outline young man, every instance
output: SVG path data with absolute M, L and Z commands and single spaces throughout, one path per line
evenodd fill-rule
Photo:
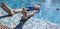
M 13 15 L 17 13 L 22 12 L 23 16 L 21 18 L 20 23 L 13 29 L 22 29 L 22 27 L 26 21 L 27 20 L 31 17 L 36 13 L 39 13 L 40 8 L 39 10 L 40 6 L 40 4 L 36 4 L 33 6 L 29 7 L 21 8 L 17 10 L 13 10 L 13 11 L 9 9 L 5 3 L 3 2 L 2 1 L 2 6 L 3 10 L 7 12 L 8 14 L 12 16 Z M 27 11 L 31 11 L 31 13 L 27 14 L 26 10 Z
M 3 2 L 2 1 L 2 5 L 1 5 L 4 11 L 8 13 L 9 15 L 13 15 L 17 13 L 22 12 L 23 16 L 22 15 L 23 20 L 24 20 L 30 17 L 36 13 L 39 13 L 40 8 L 39 10 L 40 7 L 40 4 L 36 4 L 30 7 L 21 8 L 17 10 L 13 10 L 13 11 L 8 8 L 10 7 L 6 7 L 8 6 Z M 27 14 L 26 11 L 31 11 L 31 13 Z

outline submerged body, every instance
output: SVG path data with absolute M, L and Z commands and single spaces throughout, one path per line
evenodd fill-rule
M 22 16 L 20 21 L 23 20 L 21 21 L 25 20 L 24 22 L 27 22 L 25 21 L 27 20 L 35 14 L 35 13 L 40 11 L 39 7 L 40 9 L 40 4 L 37 4 L 32 7 L 31 5 L 31 7 L 27 7 L 16 10 L 10 10 L 3 1 L 2 4 L 3 5 L 1 5 L 4 11 L 8 13 L 8 14 L 12 16 L 17 13 L 22 12 L 23 16 Z M 26 11 L 31 11 L 28 15 Z M 18 25 L 20 28 L 19 24 L 20 26 L 20 22 L 16 27 L 18 28 Z M 21 25 L 23 26 L 24 23 Z

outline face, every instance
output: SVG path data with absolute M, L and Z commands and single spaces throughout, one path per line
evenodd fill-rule
M 34 5 L 34 7 L 39 8 L 40 8 L 40 5 L 36 5 L 38 4 Z

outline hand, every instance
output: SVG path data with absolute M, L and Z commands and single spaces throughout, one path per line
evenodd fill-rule
M 24 19 L 27 15 L 27 14 L 24 8 L 23 7 L 22 13 L 24 17 Z

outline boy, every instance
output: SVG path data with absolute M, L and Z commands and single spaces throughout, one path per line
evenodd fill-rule
M 40 6 L 40 4 L 35 4 L 34 6 L 23 8 L 17 10 L 13 10 L 13 11 L 8 8 L 4 2 L 2 2 L 2 6 L 3 10 L 9 14 L 9 15 L 13 15 L 19 12 L 22 12 L 23 16 L 21 17 L 25 19 L 35 14 L 36 12 L 39 13 L 40 8 L 39 10 Z M 31 13 L 27 14 L 26 11 L 33 11 Z
M 17 13 L 22 12 L 23 16 L 21 18 L 20 23 L 13 29 L 22 29 L 22 27 L 26 21 L 27 20 L 31 17 L 36 13 L 39 13 L 40 8 L 39 10 L 40 6 L 40 4 L 35 4 L 34 6 L 22 8 L 17 10 L 13 10 L 13 11 L 8 8 L 5 4 L 6 3 L 2 2 L 2 6 L 3 10 L 7 12 L 8 14 L 12 16 L 13 15 Z M 26 10 L 27 11 L 31 11 L 31 13 L 27 14 Z

